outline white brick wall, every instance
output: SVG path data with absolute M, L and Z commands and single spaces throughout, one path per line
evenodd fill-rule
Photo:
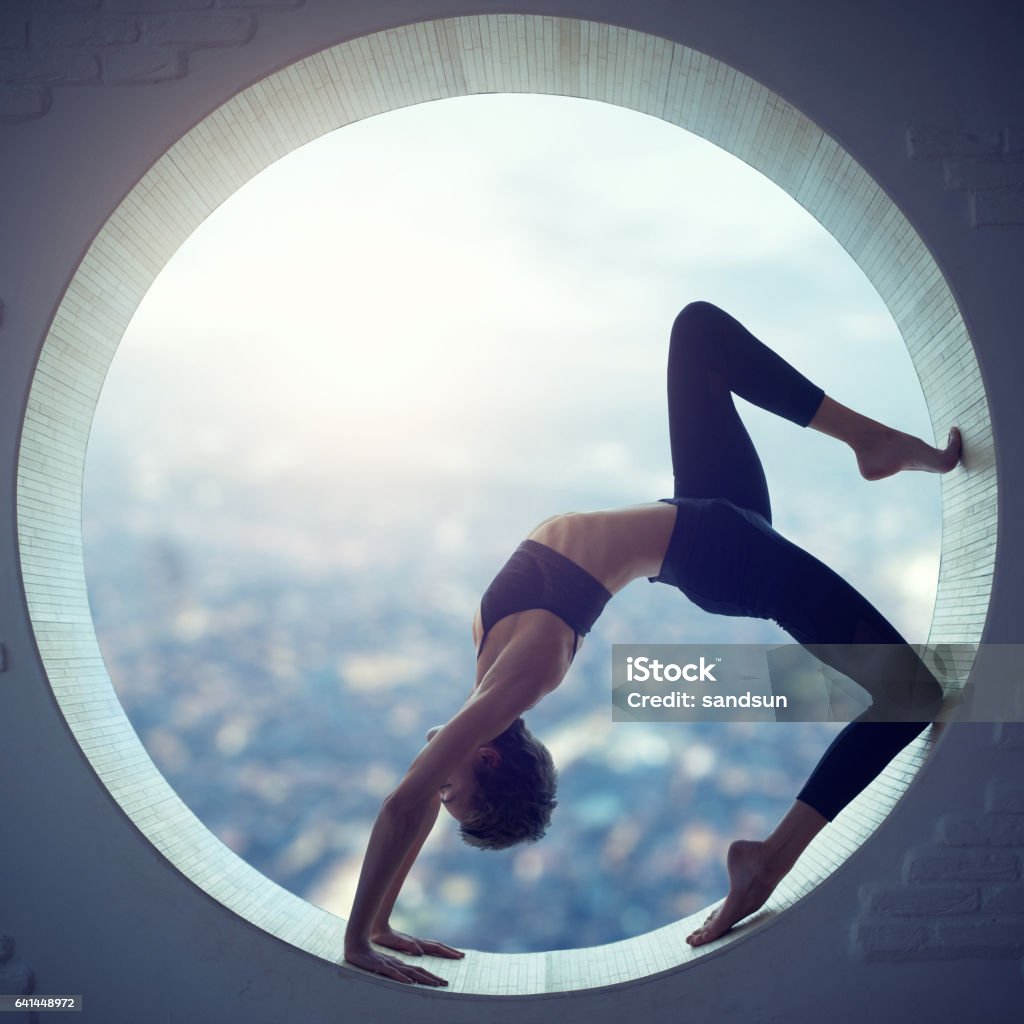
M 304 0 L 54 0 L 4 0 L 0 5 L 0 124 L 32 120 L 46 115 L 55 100 L 55 91 L 69 86 L 149 84 L 181 78 L 188 73 L 190 56 L 198 50 L 246 45 L 259 30 L 261 15 L 302 7 Z
M 978 800 L 978 813 L 969 817 L 947 813 L 936 824 L 934 842 L 907 852 L 902 869 L 903 885 L 872 884 L 861 887 L 862 915 L 854 929 L 854 950 L 868 961 L 921 961 L 977 959 L 1008 959 L 1024 955 L 1024 787 L 1019 781 L 1024 763 L 1024 726 L 1006 722 L 993 728 L 991 737 L 1001 771 L 984 785 L 984 799 Z
M 966 192 L 970 222 L 975 227 L 1024 225 L 1024 129 L 1017 127 L 963 129 L 934 126 L 911 127 L 907 134 L 908 153 L 913 159 L 941 161 L 946 189 Z

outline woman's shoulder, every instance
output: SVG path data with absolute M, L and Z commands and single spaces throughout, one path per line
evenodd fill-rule
M 488 636 L 478 668 L 477 698 L 491 691 L 515 690 L 518 700 L 525 700 L 524 711 L 561 683 L 572 661 L 574 634 L 559 617 L 544 609 L 536 608 L 516 613 L 499 622 Z

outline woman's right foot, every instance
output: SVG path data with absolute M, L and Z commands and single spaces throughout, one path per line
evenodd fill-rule
M 941 449 L 932 447 L 922 440 L 886 426 L 872 433 L 854 447 L 861 476 L 870 481 L 882 479 L 904 470 L 915 470 L 943 473 L 950 471 L 959 463 L 962 449 L 962 439 L 958 427 L 951 428 L 946 448 Z

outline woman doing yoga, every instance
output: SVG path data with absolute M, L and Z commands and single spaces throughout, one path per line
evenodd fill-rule
M 729 893 L 721 906 L 687 938 L 695 946 L 714 940 L 762 905 L 814 836 L 934 717 L 942 701 L 942 689 L 904 639 L 871 604 L 835 572 L 773 530 L 767 485 L 759 458 L 733 404 L 733 393 L 798 425 L 812 427 L 851 446 L 863 476 L 871 481 L 908 469 L 947 472 L 959 462 L 961 441 L 956 427 L 941 450 L 837 404 L 730 316 L 710 303 L 696 302 L 683 309 L 673 325 L 668 363 L 668 392 L 674 497 L 657 502 L 603 511 L 558 515 L 540 524 L 514 553 L 484 594 L 473 625 L 478 654 L 475 686 L 458 713 L 445 726 L 429 731 L 426 744 L 379 812 L 368 845 L 344 942 L 347 962 L 398 981 L 444 986 L 443 978 L 375 950 L 371 943 L 412 954 L 461 957 L 452 947 L 395 932 L 388 921 L 400 889 L 443 803 L 468 843 L 497 850 L 544 835 L 555 801 L 555 770 L 547 749 L 525 729 L 521 716 L 562 682 L 581 643 L 612 595 L 642 576 L 675 587 L 708 612 L 772 619 L 821 659 L 859 683 L 872 696 L 872 705 L 837 735 L 777 828 L 763 841 L 737 840 L 728 849 Z

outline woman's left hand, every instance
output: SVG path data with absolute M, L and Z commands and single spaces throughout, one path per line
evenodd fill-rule
M 374 943 L 406 954 L 435 956 L 458 960 L 464 956 L 463 952 L 433 940 L 421 939 L 400 932 L 388 927 L 371 933 L 370 939 Z

